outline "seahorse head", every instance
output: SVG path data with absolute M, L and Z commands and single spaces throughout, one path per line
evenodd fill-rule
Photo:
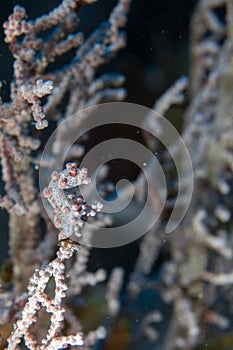
M 88 172 L 86 168 L 78 168 L 76 163 L 67 163 L 66 165 L 66 169 L 64 169 L 59 179 L 59 184 L 61 188 L 66 189 L 72 188 L 84 184 L 88 184 L 92 181 L 91 180 L 88 176 Z

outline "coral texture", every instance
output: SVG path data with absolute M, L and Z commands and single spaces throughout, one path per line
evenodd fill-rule
M 79 168 L 77 163 L 86 152 L 82 143 L 76 143 L 67 151 L 70 135 L 66 128 L 59 128 L 54 140 L 49 157 L 40 161 L 47 133 L 67 120 L 70 115 L 100 103 L 121 101 L 125 99 L 124 77 L 117 73 L 99 73 L 98 69 L 127 44 L 124 31 L 131 0 L 119 0 L 106 21 L 86 38 L 78 29 L 80 9 L 84 6 L 92 6 L 93 0 L 64 0 L 49 13 L 34 20 L 29 20 L 24 7 L 16 6 L 4 25 L 6 42 L 14 58 L 13 77 L 10 89 L 10 101 L 0 103 L 0 141 L 2 176 L 5 186 L 5 194 L 0 197 L 0 206 L 9 213 L 10 276 L 1 274 L 0 307 L 0 349 L 55 349 L 79 347 L 83 349 L 116 349 L 128 349 L 195 350 L 216 336 L 225 336 L 232 326 L 233 243 L 232 232 L 233 157 L 232 153 L 233 113 L 232 87 L 233 83 L 233 0 L 199 0 L 192 17 L 190 31 L 191 38 L 190 47 L 191 57 L 190 78 L 182 77 L 155 102 L 153 109 L 165 116 L 174 105 L 179 105 L 183 113 L 182 137 L 190 153 L 194 174 L 194 191 L 187 215 L 172 236 L 164 235 L 165 225 L 176 202 L 179 181 L 184 184 L 189 182 L 189 178 L 178 179 L 169 151 L 148 133 L 144 133 L 144 144 L 157 156 L 166 176 L 168 194 L 163 212 L 156 227 L 151 229 L 140 241 L 137 258 L 129 274 L 125 266 L 116 266 L 110 271 L 97 267 L 93 272 L 89 267 L 91 256 L 91 241 L 95 228 L 84 223 L 95 221 L 96 226 L 111 226 L 113 217 L 101 213 L 101 202 L 88 203 L 76 189 L 88 185 L 90 193 L 93 189 L 85 168 Z M 135 199 L 138 207 L 148 193 L 142 171 L 134 181 Z M 106 180 L 109 169 L 106 165 L 98 179 L 99 190 L 104 195 L 114 192 L 114 185 Z M 160 120 L 149 113 L 144 118 L 142 126 L 156 132 L 162 128 Z M 64 66 L 57 68 L 57 58 L 71 51 L 74 55 Z M 38 189 L 38 167 L 43 167 L 45 178 L 41 181 L 46 184 L 42 195 Z M 43 195 L 54 212 L 52 223 L 42 204 Z M 156 177 L 150 164 L 146 164 L 144 171 L 156 182 Z M 56 171 L 61 157 L 67 160 L 65 169 Z M 151 205 L 156 209 L 156 192 L 150 192 Z M 84 310 L 92 303 L 88 326 Z M 81 121 L 77 118 L 72 128 L 78 128 Z M 179 143 L 173 145 L 174 152 L 179 152 Z M 84 110 L 81 118 L 88 118 Z

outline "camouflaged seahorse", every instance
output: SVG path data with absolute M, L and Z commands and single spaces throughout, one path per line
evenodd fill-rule
M 55 227 L 60 230 L 59 239 L 64 239 L 73 235 L 81 236 L 81 229 L 84 225 L 86 216 L 95 216 L 97 212 L 101 210 L 102 206 L 98 201 L 91 205 L 86 203 L 82 196 L 72 193 L 65 193 L 66 190 L 82 185 L 87 185 L 92 181 L 87 175 L 87 169 L 83 168 L 79 169 L 76 163 L 67 163 L 65 169 L 59 173 L 54 171 L 51 176 L 51 180 L 48 186 L 43 191 L 44 198 L 47 198 L 54 210 L 55 215 L 54 222 Z

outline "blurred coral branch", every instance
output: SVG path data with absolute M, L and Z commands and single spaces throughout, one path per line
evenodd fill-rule
M 109 226 L 112 218 L 99 212 L 102 206 L 97 202 L 89 205 L 79 193 L 68 192 L 74 187 L 89 184 L 86 168 L 79 169 L 73 159 L 78 160 L 85 152 L 83 145 L 77 143 L 72 146 L 68 155 L 72 160 L 61 173 L 56 171 L 58 160 L 66 154 L 70 136 L 68 128 L 60 128 L 55 137 L 50 156 L 40 161 L 44 138 L 49 127 L 58 126 L 71 115 L 88 107 L 105 102 L 121 101 L 125 98 L 124 77 L 117 73 L 99 73 L 98 68 L 108 62 L 126 43 L 124 30 L 131 0 L 119 0 L 108 17 L 88 38 L 78 31 L 79 11 L 83 5 L 95 2 L 94 0 L 64 0 L 49 13 L 34 20 L 28 20 L 25 9 L 17 5 L 4 26 L 5 39 L 14 58 L 13 75 L 9 101 L 0 104 L 0 140 L 2 175 L 5 185 L 5 194 L 0 199 L 0 206 L 9 212 L 9 240 L 12 275 L 1 282 L 0 301 L 1 349 L 58 349 L 77 345 L 84 349 L 97 348 L 113 349 L 113 342 L 121 350 L 120 340 L 125 349 L 158 348 L 164 350 L 193 350 L 198 348 L 217 331 L 219 336 L 232 326 L 233 243 L 232 232 L 233 157 L 232 153 L 233 113 L 233 67 L 232 63 L 233 33 L 232 24 L 233 0 L 199 0 L 192 16 L 190 30 L 191 37 L 190 50 L 191 57 L 190 78 L 182 77 L 158 99 L 153 108 L 160 114 L 166 114 L 174 106 L 180 105 L 184 111 L 182 136 L 191 156 L 194 173 L 194 192 L 187 215 L 172 237 L 164 235 L 165 225 L 176 202 L 179 181 L 186 185 L 189 178 L 178 179 L 170 153 L 148 133 L 144 135 L 144 143 L 158 158 L 166 176 L 168 191 L 165 207 L 157 224 L 141 239 L 137 258 L 128 275 L 121 266 L 113 268 L 110 274 L 102 268 L 89 272 L 92 229 L 84 223 L 96 216 L 96 225 Z M 98 297 L 97 306 L 101 320 L 92 332 L 82 320 L 80 303 L 94 296 Z M 54 211 L 54 226 L 43 208 L 37 182 L 37 172 L 39 165 L 45 169 L 45 174 L 52 174 L 51 179 L 45 178 L 46 187 L 43 193 Z M 135 200 L 139 206 L 148 192 L 142 171 L 135 180 Z M 155 118 L 149 112 L 141 125 L 159 133 L 162 127 L 160 118 Z M 100 190 L 105 194 L 113 191 L 112 184 L 106 181 L 108 170 L 106 165 L 99 176 Z M 73 50 L 73 57 L 63 66 L 57 69 L 53 64 L 58 57 Z M 156 187 L 156 176 L 150 162 L 144 169 Z M 150 196 L 151 207 L 157 208 L 158 199 L 154 191 Z M 88 113 L 84 111 L 71 127 L 77 128 Z M 179 152 L 179 143 L 172 144 L 173 153 Z M 89 295 L 89 286 L 95 286 L 93 294 Z M 97 319 L 95 310 L 91 312 L 90 318 Z M 83 246 L 76 241 L 83 237 Z M 94 190 L 90 184 L 90 194 Z

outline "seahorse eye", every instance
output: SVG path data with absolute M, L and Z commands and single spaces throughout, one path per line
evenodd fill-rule
M 70 170 L 69 174 L 71 177 L 75 177 L 77 174 L 77 170 L 75 169 L 71 169 L 71 172 Z
M 60 183 L 62 187 L 66 187 L 67 185 L 67 181 L 68 183 L 67 178 L 63 178 L 65 179 L 62 179 Z

